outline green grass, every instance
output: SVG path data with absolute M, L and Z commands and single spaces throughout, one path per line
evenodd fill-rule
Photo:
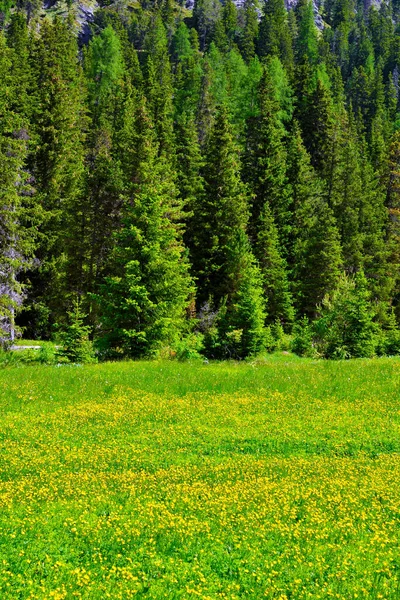
M 400 599 L 400 359 L 386 359 L 331 362 L 305 360 L 283 353 L 250 363 L 224 363 L 130 362 L 85 366 L 24 366 L 0 371 L 0 599 L 30 598 L 122 598 L 240 598 L 293 600 L 335 598 Z

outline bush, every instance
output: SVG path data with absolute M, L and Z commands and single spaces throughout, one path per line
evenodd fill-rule
M 377 348 L 377 354 L 381 356 L 385 355 L 392 356 L 400 354 L 400 330 L 399 330 L 394 311 L 392 310 L 387 317 L 386 323 L 384 324 L 379 337 L 379 342 Z
M 376 313 L 370 301 L 365 274 L 361 271 L 353 278 L 342 276 L 338 286 L 331 296 L 326 296 L 323 301 L 321 309 L 321 316 L 314 324 L 314 340 L 320 353 L 327 358 L 341 359 L 346 358 L 373 357 L 379 342 L 379 327 L 374 321 Z
M 202 357 L 201 352 L 204 347 L 204 336 L 199 333 L 192 333 L 182 338 L 179 342 L 175 344 L 175 355 L 177 359 L 182 361 L 189 360 L 201 359 Z
M 59 335 L 62 347 L 58 354 L 61 358 L 65 358 L 72 363 L 92 363 L 96 361 L 93 345 L 89 338 L 90 326 L 84 325 L 84 320 L 86 316 L 82 311 L 81 306 L 81 301 L 78 299 L 74 301 L 72 310 L 68 312 L 68 323 L 60 333 Z
M 313 340 L 313 330 L 307 318 L 308 317 L 304 317 L 294 325 L 293 332 L 293 337 L 291 347 L 292 352 L 300 356 L 311 357 L 316 356 L 316 351 L 314 347 Z

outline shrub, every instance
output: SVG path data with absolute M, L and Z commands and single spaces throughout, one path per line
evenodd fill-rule
M 92 343 L 89 339 L 90 326 L 84 325 L 84 320 L 86 316 L 82 311 L 80 299 L 76 299 L 73 303 L 73 309 L 67 313 L 68 317 L 68 322 L 59 334 L 62 348 L 58 353 L 60 357 L 65 358 L 70 362 L 75 363 L 91 363 L 96 361 Z
M 304 356 L 309 357 L 315 356 L 316 352 L 313 343 L 313 330 L 309 322 L 307 317 L 304 317 L 295 324 L 293 330 L 293 337 L 291 347 L 292 352 L 300 356 Z
M 321 316 L 314 324 L 315 335 L 314 340 L 321 354 L 328 358 L 372 357 L 375 353 L 379 340 L 379 327 L 374 321 L 375 311 L 370 301 L 365 274 L 361 270 L 356 276 L 351 278 L 343 276 L 336 289 L 331 295 L 324 298 L 321 309 Z
M 191 333 L 183 338 L 175 344 L 175 355 L 177 359 L 182 361 L 187 360 L 191 360 L 198 359 L 202 358 L 201 352 L 204 347 L 204 336 L 199 333 Z
M 400 354 L 400 330 L 399 330 L 394 311 L 392 310 L 387 317 L 386 323 L 384 325 L 380 335 L 377 350 L 378 355 L 385 355 L 392 356 Z

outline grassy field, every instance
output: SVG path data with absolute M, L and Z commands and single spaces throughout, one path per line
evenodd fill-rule
M 400 359 L 387 359 L 340 362 L 315 362 L 279 355 L 254 364 L 181 364 L 172 362 L 107 364 L 88 366 L 40 366 L 7 368 L 0 371 L 0 599 L 119 599 L 238 598 L 294 600 L 339 598 L 400 599 Z

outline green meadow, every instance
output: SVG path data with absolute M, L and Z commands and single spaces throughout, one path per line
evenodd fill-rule
M 252 362 L 234 363 L 125 362 L 83 366 L 12 365 L 0 370 L 0 599 L 158 599 L 199 598 L 304 600 L 334 598 L 344 600 L 356 598 L 398 600 L 400 591 L 400 360 L 395 358 L 345 361 L 311 361 L 282 353 Z

